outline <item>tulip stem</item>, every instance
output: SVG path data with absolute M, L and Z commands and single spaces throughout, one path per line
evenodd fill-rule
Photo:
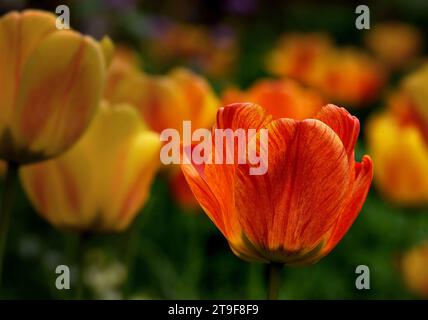
M 80 300 L 84 299 L 85 295 L 85 285 L 84 280 L 85 266 L 86 266 L 85 262 L 85 258 L 87 250 L 87 244 L 89 236 L 87 233 L 81 233 L 78 235 L 77 254 L 78 274 L 75 293 L 75 298 L 76 300 Z
M 1 288 L 4 257 L 6 246 L 7 238 L 10 222 L 12 208 L 15 189 L 15 183 L 17 179 L 19 166 L 18 164 L 13 162 L 9 162 L 7 166 L 7 171 L 4 183 L 4 187 L 3 192 L 1 197 L 0 210 L 0 286 Z
M 268 269 L 268 284 L 267 299 L 270 300 L 277 300 L 278 298 L 279 291 L 280 285 L 281 272 L 283 267 L 283 264 L 273 262 L 269 264 Z

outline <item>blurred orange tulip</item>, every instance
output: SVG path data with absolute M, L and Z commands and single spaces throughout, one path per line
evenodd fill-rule
M 272 74 L 284 77 L 291 77 L 318 89 L 330 99 L 336 102 L 359 106 L 374 99 L 382 88 L 385 76 L 383 70 L 374 59 L 355 48 L 336 48 L 328 36 L 321 34 L 287 34 L 281 38 L 276 48 L 272 50 L 267 60 L 267 68 Z
M 199 76 L 186 69 L 179 68 L 172 71 L 166 76 L 154 76 L 148 77 L 144 87 L 141 91 L 141 99 L 138 107 L 143 117 L 152 129 L 159 132 L 167 128 L 174 128 L 181 132 L 183 121 L 187 120 L 191 121 L 193 129 L 210 127 L 214 121 L 216 112 L 219 104 L 218 100 L 207 81 Z
M 330 54 L 333 46 L 332 41 L 328 35 L 319 33 L 311 33 L 307 34 L 291 33 L 283 36 L 279 39 L 278 44 L 269 54 L 266 60 L 268 70 L 275 75 L 284 76 L 289 76 L 305 83 L 313 83 L 313 70 L 317 69 L 317 66 L 324 61 L 325 57 Z
M 424 297 L 428 297 L 428 243 L 424 243 L 417 246 L 408 251 L 403 257 L 401 261 L 401 269 L 404 281 L 408 288 L 412 291 Z
M 379 24 L 370 29 L 365 38 L 365 42 L 368 48 L 376 55 L 380 62 L 390 69 L 399 69 L 407 66 L 412 63 L 417 56 L 421 52 L 422 46 L 422 35 L 418 29 L 410 25 L 397 22 L 385 22 L 380 24 Z
M 319 111 L 324 104 L 323 98 L 315 91 L 301 87 L 298 83 L 291 80 L 260 80 L 244 92 L 236 89 L 229 89 L 225 91 L 222 101 L 223 105 L 241 102 L 249 102 L 264 106 L 265 110 L 276 118 L 291 118 L 299 120 L 312 117 Z
M 372 116 L 367 127 L 368 143 L 370 151 L 375 163 L 374 169 L 375 173 L 375 184 L 384 195 L 392 201 L 404 205 L 428 205 L 428 117 L 428 113 L 424 112 L 428 106 L 427 100 L 423 100 L 426 94 L 424 83 L 428 86 L 428 76 L 425 81 L 419 71 L 404 80 L 403 85 L 399 92 L 392 95 L 388 102 L 388 107 L 386 111 L 378 115 Z
M 361 164 L 354 161 L 354 149 L 359 131 L 359 121 L 344 109 L 330 104 L 321 109 L 314 119 L 298 120 L 283 118 L 273 120 L 260 106 L 252 104 L 233 104 L 220 109 L 217 115 L 216 129 L 268 129 L 268 172 L 263 175 L 249 175 L 249 164 L 201 164 L 181 164 L 182 170 L 195 196 L 209 217 L 227 239 L 233 252 L 239 257 L 249 261 L 275 262 L 293 265 L 314 263 L 329 253 L 346 233 L 356 218 L 363 205 L 372 180 L 372 163 L 370 157 L 364 156 Z M 226 144 L 222 147 L 227 148 L 233 147 Z
M 41 216 L 56 226 L 81 231 L 121 231 L 127 227 L 147 200 L 151 183 L 159 163 L 160 140 L 158 134 L 145 129 L 136 110 L 130 106 L 126 105 L 114 106 L 102 105 L 92 124 L 87 132 L 77 144 L 63 155 L 53 160 L 27 166 L 21 168 L 21 178 L 24 188 L 32 203 Z
M 15 12 L 8 13 L 0 18 L 0 101 L 0 158 L 11 162 L 26 163 L 43 160 L 58 155 L 74 144 L 87 128 L 99 103 L 104 83 L 106 65 L 104 43 L 100 44 L 90 38 L 71 30 L 57 30 L 55 24 L 56 16 L 42 11 L 28 10 L 21 13 Z
M 336 102 L 350 104 L 353 106 L 360 106 L 365 103 L 373 101 L 379 93 L 384 84 L 385 78 L 384 72 L 374 59 L 359 50 L 351 48 L 336 50 L 329 55 L 324 62 L 318 66 L 318 70 L 313 70 L 313 83 L 308 83 L 317 88 L 328 97 Z

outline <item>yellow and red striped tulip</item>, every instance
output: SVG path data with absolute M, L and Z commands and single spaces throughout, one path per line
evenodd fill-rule
M 126 105 L 113 106 L 102 105 L 89 129 L 79 142 L 63 155 L 55 159 L 23 167 L 21 171 L 21 179 L 26 193 L 39 214 L 54 226 L 81 231 L 100 231 L 111 232 L 123 230 L 129 225 L 148 198 L 150 186 L 155 173 L 159 165 L 160 140 L 158 134 L 148 130 L 144 126 L 137 112 L 133 107 Z
M 42 11 L 28 10 L 20 13 L 12 12 L 0 17 L 0 158 L 11 162 L 26 163 L 43 160 L 58 155 L 74 144 L 87 128 L 99 103 L 104 82 L 106 65 L 102 46 L 91 38 L 71 30 L 57 30 L 55 24 L 56 16 Z
M 410 250 L 402 257 L 401 262 L 401 270 L 404 281 L 406 285 L 412 292 L 416 293 L 421 296 L 428 298 L 428 241 L 415 247 Z
M 299 120 L 312 117 L 317 113 L 325 103 L 321 95 L 314 90 L 305 88 L 294 81 L 289 80 L 261 80 L 257 82 L 246 91 L 241 91 L 237 89 L 229 89 L 224 92 L 222 100 L 223 105 L 242 102 L 251 102 L 263 106 L 265 110 L 276 118 L 291 118 Z
M 428 204 L 428 146 L 424 140 L 423 135 L 417 127 L 408 122 L 404 123 L 398 118 L 390 113 L 386 112 L 372 117 L 367 127 L 369 149 L 374 161 L 375 182 L 376 186 L 384 196 L 393 202 L 404 205 L 419 205 Z
M 228 164 L 181 164 L 182 170 L 195 196 L 209 217 L 226 238 L 233 252 L 239 257 L 249 261 L 272 262 L 294 265 L 314 263 L 329 253 L 338 243 L 346 233 L 358 215 L 363 205 L 372 180 L 372 163 L 370 157 L 364 156 L 361 163 L 354 161 L 354 149 L 359 131 L 359 121 L 344 109 L 331 105 L 325 106 L 313 119 L 297 120 L 286 118 L 272 119 L 261 106 L 251 104 L 233 104 L 220 109 L 217 115 L 217 122 L 214 128 L 221 129 L 268 129 L 268 169 L 265 175 L 249 175 L 250 164 Z M 223 148 L 234 148 L 226 142 Z M 187 151 L 182 154 L 186 157 Z
M 368 142 L 371 154 L 375 163 L 375 184 L 382 194 L 391 201 L 403 205 L 428 205 L 428 111 L 426 88 L 428 84 L 428 68 L 425 67 L 406 78 L 398 92 L 393 94 L 389 99 L 386 111 L 371 118 L 367 127 Z

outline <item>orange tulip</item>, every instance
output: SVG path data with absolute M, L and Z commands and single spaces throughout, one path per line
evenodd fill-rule
M 424 297 L 428 297 L 428 242 L 417 246 L 408 251 L 403 257 L 401 261 L 401 269 L 404 281 L 408 288 L 412 291 Z
M 55 226 L 81 231 L 120 231 L 124 229 L 132 222 L 139 210 L 147 200 L 152 179 L 159 165 L 159 157 L 160 143 L 159 135 L 146 129 L 135 109 L 127 105 L 114 106 L 102 105 L 89 129 L 78 143 L 63 155 L 52 160 L 22 167 L 21 172 L 21 179 L 26 193 L 39 214 Z
M 257 82 L 245 92 L 235 89 L 230 89 L 226 90 L 223 96 L 222 103 L 226 105 L 239 102 L 249 102 L 261 105 L 265 108 L 267 112 L 271 114 L 276 118 L 291 118 L 300 120 L 314 116 L 321 108 L 324 104 L 323 98 L 315 91 L 301 87 L 298 83 L 291 80 L 261 80 Z
M 100 99 L 104 81 L 106 64 L 103 46 L 92 39 L 71 30 L 57 30 L 55 24 L 56 16 L 42 11 L 27 10 L 21 13 L 15 11 L 0 17 L 0 158 L 11 162 L 26 163 L 37 161 L 56 156 L 72 146 L 87 128 L 92 118 Z
M 209 217 L 227 239 L 233 252 L 239 257 L 249 261 L 275 262 L 293 265 L 314 263 L 329 253 L 346 233 L 356 218 L 363 205 L 372 180 L 372 163 L 370 157 L 364 156 L 361 163 L 354 162 L 354 149 L 359 131 L 359 121 L 344 109 L 331 105 L 325 106 L 313 119 L 297 120 L 287 118 L 273 119 L 260 106 L 252 104 L 233 104 L 219 109 L 215 128 L 224 129 L 259 129 L 264 128 L 268 130 L 268 169 L 265 175 L 249 175 L 250 164 L 228 164 L 181 164 L 182 170 L 195 196 Z M 223 148 L 234 148 L 226 143 Z

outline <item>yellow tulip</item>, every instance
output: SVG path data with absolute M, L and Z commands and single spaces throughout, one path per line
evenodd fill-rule
M 414 292 L 424 297 L 428 297 L 428 242 L 426 242 L 413 248 L 406 253 L 403 257 L 401 261 L 401 269 L 404 281 L 408 288 Z
M 401 123 L 399 118 L 387 112 L 371 119 L 368 126 L 368 140 L 370 151 L 374 165 L 374 181 L 380 191 L 391 201 L 405 205 L 413 205 L 428 204 L 428 146 L 417 126 L 410 123 Z
M 20 12 L 12 12 L 0 17 L 0 159 L 18 163 L 28 163 L 42 160 L 59 155 L 74 144 L 87 128 L 99 103 L 104 83 L 106 64 L 104 56 L 107 49 L 103 47 L 105 42 L 100 44 L 91 38 L 72 30 L 57 30 L 55 24 L 56 16 L 46 12 L 34 10 Z
M 151 183 L 159 163 L 160 140 L 158 134 L 150 131 L 145 128 L 136 109 L 128 105 L 111 106 L 103 104 L 87 132 L 79 142 L 63 155 L 55 159 L 44 162 L 23 167 L 21 171 L 21 178 L 24 188 L 32 203 L 41 216 L 55 226 L 82 231 L 121 231 L 127 227 L 147 200 Z

